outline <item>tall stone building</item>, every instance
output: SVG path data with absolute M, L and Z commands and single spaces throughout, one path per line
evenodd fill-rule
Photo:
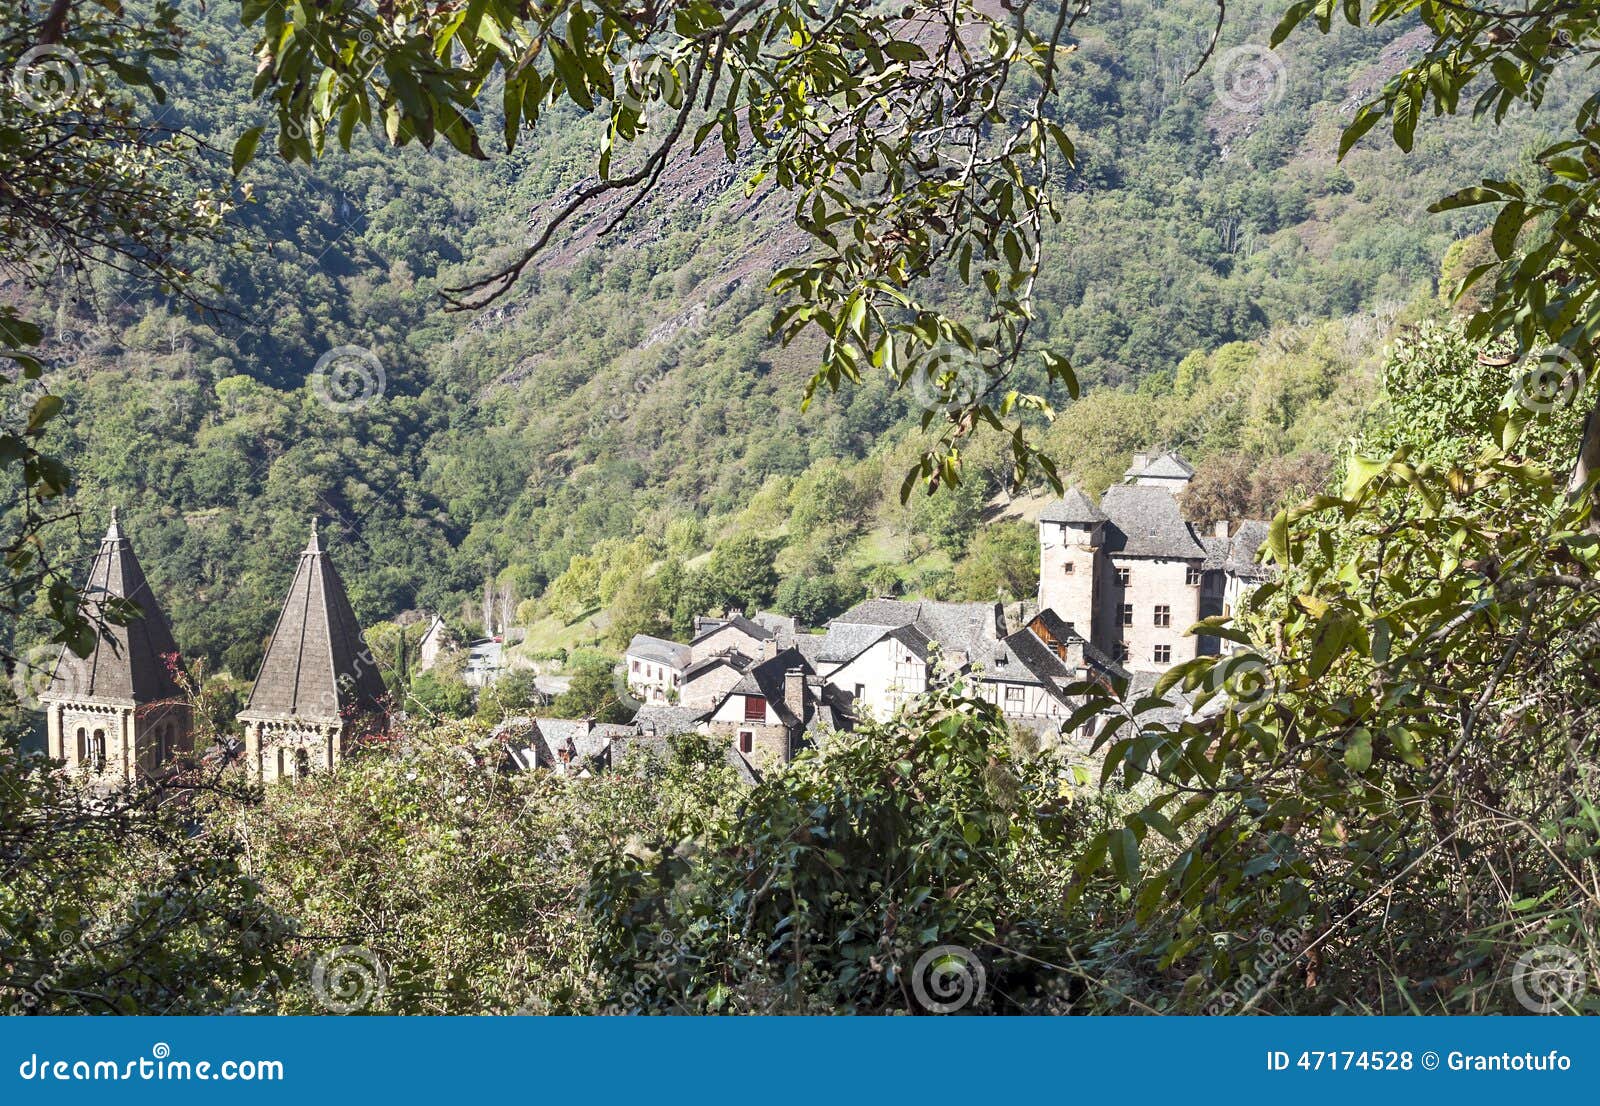
M 1123 483 L 1107 489 L 1098 505 L 1076 487 L 1042 511 L 1039 520 L 1040 567 L 1039 608 L 1053 609 L 1069 629 L 1088 638 L 1093 645 L 1134 672 L 1158 672 L 1219 647 L 1215 639 L 1187 634 L 1198 620 L 1224 613 L 1226 597 L 1235 601 L 1266 574 L 1255 558 L 1267 529 L 1265 523 L 1246 520 L 1230 541 L 1225 524 L 1214 536 L 1203 536 L 1182 516 L 1181 497 L 1195 471 L 1175 453 L 1165 453 L 1153 458 L 1137 453 Z
M 341 579 L 321 545 L 314 521 L 309 542 L 300 559 L 245 710 L 237 717 L 244 728 L 246 766 L 253 777 L 268 783 L 335 769 L 355 741 L 371 729 L 383 713 L 386 694 L 374 656 L 366 647 Z
M 70 771 L 110 783 L 125 783 L 152 777 L 192 751 L 192 712 L 172 673 L 180 658 L 171 631 L 113 508 L 108 529 L 94 556 L 83 591 L 87 616 L 99 622 L 110 599 L 127 599 L 138 605 L 143 615 L 124 626 L 105 624 L 89 657 L 80 658 L 65 648 L 56 664 L 49 687 L 40 697 L 47 717 L 48 756 L 64 762 Z

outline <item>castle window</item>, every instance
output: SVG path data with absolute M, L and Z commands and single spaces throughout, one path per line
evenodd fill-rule
M 1118 585 L 1123 588 L 1127 588 L 1130 584 L 1131 574 L 1130 569 L 1126 567 L 1121 567 L 1116 570 L 1116 576 Z
M 753 732 L 748 730 L 742 730 L 738 732 L 738 746 L 741 753 L 747 754 L 753 752 Z
M 90 760 L 91 766 L 95 771 L 103 770 L 106 764 L 106 739 L 104 731 L 97 729 L 94 733 L 90 750 Z
M 765 723 L 767 715 L 767 701 L 764 697 L 756 696 L 744 696 L 744 720 L 748 722 Z
M 1153 624 L 1158 627 L 1170 627 L 1171 623 L 1171 613 L 1170 606 L 1166 605 L 1157 605 L 1154 609 L 1154 620 Z
M 1186 567 L 1186 585 L 1191 586 L 1198 586 L 1202 581 L 1202 573 L 1200 567 L 1192 564 Z
M 1133 604 L 1121 604 L 1121 625 L 1127 627 L 1133 625 Z
M 1069 575 L 1075 573 L 1075 562 L 1070 561 L 1063 564 L 1063 573 Z
M 77 755 L 77 759 L 79 763 L 86 763 L 89 757 L 89 748 L 87 732 L 85 728 L 79 727 L 76 734 L 77 744 L 76 743 Z
M 1153 652 L 1153 660 L 1157 663 L 1170 663 L 1171 659 L 1171 645 L 1155 645 Z
M 1128 644 L 1125 642 L 1118 645 L 1118 657 L 1121 662 L 1128 662 L 1131 658 L 1131 652 Z

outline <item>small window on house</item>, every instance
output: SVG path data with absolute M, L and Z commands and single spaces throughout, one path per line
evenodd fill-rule
M 1191 586 L 1198 586 L 1202 581 L 1202 573 L 1199 567 L 1191 564 L 1186 569 L 1186 585 Z
M 1075 574 L 1075 562 L 1069 561 L 1063 564 L 1063 574 Z
M 1023 687 L 1007 685 L 1005 692 L 1005 702 L 1008 707 L 1015 705 L 1020 706 L 1025 700 L 1025 692 Z
M 1121 643 L 1118 647 L 1118 657 L 1121 662 L 1128 662 L 1131 658 L 1131 653 L 1130 648 L 1127 643 Z
M 1166 605 L 1157 605 L 1154 609 L 1154 620 L 1153 624 L 1158 627 L 1170 627 L 1171 623 L 1171 613 L 1170 606 Z
M 1127 627 L 1133 625 L 1133 604 L 1121 604 L 1121 625 Z
M 748 730 L 741 730 L 738 734 L 738 746 L 741 753 L 747 754 L 753 752 L 753 732 Z
M 866 689 L 864 684 L 856 683 L 853 689 L 853 698 L 858 701 L 864 697 Z
M 767 715 L 767 701 L 764 697 L 756 696 L 744 696 L 744 720 L 750 722 L 765 723 Z
M 1124 567 L 1116 569 L 1116 576 L 1119 587 L 1126 588 L 1130 585 L 1131 574 L 1129 568 Z
M 1171 645 L 1155 645 L 1153 652 L 1153 660 L 1157 663 L 1170 663 L 1171 659 Z
M 636 674 L 640 672 L 640 662 L 634 659 L 631 663 L 631 671 Z

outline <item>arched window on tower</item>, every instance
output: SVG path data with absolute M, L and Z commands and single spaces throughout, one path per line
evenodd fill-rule
M 93 735 L 90 752 L 90 766 L 95 771 L 103 771 L 106 765 L 106 739 L 104 730 L 96 729 Z
M 76 762 L 81 765 L 87 762 L 89 754 L 88 736 L 85 727 L 79 727 L 76 732 Z
M 302 780 L 308 778 L 311 772 L 309 754 L 305 748 L 299 748 L 295 754 L 295 775 L 297 779 Z

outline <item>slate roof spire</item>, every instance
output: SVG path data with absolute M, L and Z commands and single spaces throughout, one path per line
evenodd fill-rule
M 293 718 L 331 723 L 379 709 L 385 693 L 375 658 L 365 645 L 345 588 L 328 554 L 322 548 L 314 517 L 309 540 L 299 559 L 276 626 L 269 641 L 245 713 L 257 717 Z
M 96 638 L 92 654 L 80 659 L 65 648 L 55 668 L 47 697 L 64 700 L 149 704 L 178 698 L 181 694 L 169 667 L 169 657 L 175 663 L 178 649 L 169 626 L 113 507 L 108 528 L 93 559 L 84 588 L 84 613 L 92 620 L 99 620 L 109 599 L 127 599 L 138 605 L 143 615 L 124 626 L 106 624 Z

